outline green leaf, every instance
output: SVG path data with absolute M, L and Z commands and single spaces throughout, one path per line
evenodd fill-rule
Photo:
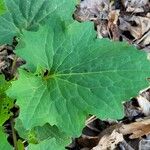
M 5 94 L 4 93 L 8 88 L 10 84 L 11 83 L 9 83 L 6 81 L 4 76 L 2 75 L 0 75 L 0 97 L 5 97 Z
M 28 138 L 28 134 L 29 130 L 26 130 L 23 125 L 21 120 L 17 118 L 15 124 L 15 128 L 19 134 L 20 138 L 21 136 L 22 138 L 27 140 Z M 36 141 L 35 143 L 37 143 Z M 34 143 L 34 142 L 33 141 L 33 143 Z
M 0 126 L 0 150 L 13 150 L 13 147 L 11 147 L 7 140 L 7 137 L 2 128 Z
M 0 77 L 0 126 L 2 126 L 4 122 L 10 118 L 11 115 L 12 117 L 12 114 L 10 110 L 14 105 L 13 99 L 12 101 L 9 97 L 7 97 L 5 92 L 8 88 L 10 85 L 11 84 L 7 82 L 1 74 Z
M 49 139 L 55 138 L 57 143 L 60 145 L 62 145 L 67 146 L 65 145 L 69 144 L 70 140 L 70 138 L 68 138 L 65 134 L 60 132 L 59 130 L 56 126 L 52 126 L 47 123 L 46 125 L 45 123 L 45 125 L 41 127 L 41 126 L 34 127 L 30 132 L 30 133 L 34 133 L 36 140 L 37 138 L 38 143 L 44 140 Z
M 29 146 L 29 150 L 54 150 L 52 149 L 59 150 L 65 150 L 64 146 L 63 148 L 62 145 L 58 145 L 55 139 L 48 139 L 41 142 L 41 143 L 36 145 L 34 144 L 30 144 Z
M 4 13 L 6 10 L 6 9 L 5 5 L 4 0 L 0 0 L 0 15 Z
M 67 146 L 71 141 L 71 140 L 68 136 L 61 132 L 59 130 L 56 126 L 52 126 L 48 124 L 48 123 L 43 126 L 39 126 L 35 127 L 30 130 L 25 130 L 25 129 L 22 124 L 21 120 L 17 120 L 15 128 L 16 128 L 19 133 L 20 136 L 25 139 L 29 141 L 28 142 L 31 144 L 31 148 L 35 146 L 32 146 L 34 144 L 40 144 L 44 141 L 47 140 L 51 141 L 55 141 L 55 144 L 51 145 L 49 145 L 50 149 L 54 149 L 58 149 L 58 145 L 57 147 L 58 144 L 60 148 L 61 146 L 61 150 L 65 148 L 65 146 Z M 52 139 L 50 140 L 48 139 Z M 36 145 L 35 148 L 36 147 L 37 147 Z M 54 147 L 55 145 L 55 148 Z
M 45 124 L 47 122 L 52 125 L 56 125 L 63 131 L 71 135 L 75 135 L 76 136 L 80 134 L 84 124 L 85 119 L 88 114 L 94 114 L 102 119 L 111 118 L 117 119 L 122 117 L 123 113 L 122 102 L 137 94 L 137 92 L 148 85 L 147 79 L 150 75 L 150 64 L 148 60 L 146 60 L 146 54 L 137 50 L 133 47 L 128 45 L 127 43 L 113 42 L 106 39 L 102 40 L 95 38 L 96 34 L 92 27 L 92 23 L 86 23 L 80 24 L 75 22 L 65 27 L 61 24 L 56 26 L 54 30 L 47 26 L 41 27 L 39 31 L 33 32 L 24 31 L 21 39 L 25 42 L 17 50 L 17 54 L 21 57 L 28 61 L 26 67 L 29 71 L 20 70 L 18 80 L 13 82 L 11 87 L 8 91 L 8 95 L 18 100 L 17 102 L 21 110 L 20 117 L 26 129 Z M 48 75 L 44 76 L 35 74 L 35 70 L 39 65 L 43 70 L 48 69 Z
M 5 0 L 6 4 L 6 6 L 9 12 L 1 16 L 0 17 L 0 44 L 7 43 L 11 43 L 14 36 L 18 36 L 21 34 L 22 30 L 22 29 L 31 30 L 35 30 L 38 25 L 44 23 L 45 21 L 50 19 L 53 23 L 53 19 L 58 16 L 60 18 L 63 20 L 72 20 L 71 15 L 73 13 L 73 9 L 75 5 L 76 0 L 35 0 Z
M 0 125 L 1 127 L 4 123 L 6 121 L 12 116 L 12 112 L 10 110 L 13 106 L 14 105 L 12 100 L 9 98 L 2 98 L 4 99 L 0 99 Z

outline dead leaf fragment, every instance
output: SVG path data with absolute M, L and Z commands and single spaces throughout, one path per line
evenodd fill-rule
M 131 139 L 134 139 L 142 137 L 142 136 L 150 134 L 150 120 L 149 118 L 147 119 L 146 117 L 146 119 L 132 123 L 128 124 L 125 124 L 123 125 L 118 129 L 119 133 L 123 133 L 121 134 L 125 135 L 132 134 L 128 137 Z
M 144 12 L 144 10 L 145 12 L 144 7 L 148 4 L 149 0 L 122 0 L 122 2 L 125 8 L 126 8 L 126 12 L 136 12 L 134 13 Z
M 124 140 L 123 135 L 119 133 L 115 130 L 109 135 L 106 135 L 101 138 L 97 146 L 92 149 L 93 150 L 113 150 L 117 147 L 116 146 L 118 143 L 123 141 Z
M 81 1 L 79 5 L 77 7 L 76 11 L 74 12 L 74 16 L 76 20 L 80 21 L 95 20 L 95 18 L 100 17 L 98 18 L 105 19 L 107 16 L 108 18 L 108 13 L 110 1 L 108 0 L 83 0 L 85 1 Z

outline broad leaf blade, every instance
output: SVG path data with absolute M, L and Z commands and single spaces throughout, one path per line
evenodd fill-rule
M 20 51 L 16 52 L 19 54 L 20 52 L 21 54 L 24 53 L 24 59 L 28 62 L 26 66 L 28 68 L 31 70 L 35 71 L 37 68 L 38 65 L 40 69 L 41 68 L 50 69 L 52 64 L 53 51 L 49 51 L 49 47 L 53 48 L 51 43 L 48 44 L 48 41 L 52 41 L 53 39 L 53 30 L 48 30 L 48 28 L 44 28 L 40 30 L 38 30 L 40 31 L 36 33 L 38 34 L 33 34 L 33 32 L 28 32 L 24 31 L 24 35 L 20 37 L 22 38 L 21 40 L 25 41 L 30 44 L 26 45 L 26 43 L 22 43 L 21 46 L 22 49 L 22 44 L 24 44 L 24 48 Z M 30 49 L 32 49 L 30 52 L 30 56 L 32 57 L 28 57 L 28 51 L 26 51 L 27 47 Z M 33 44 L 35 39 L 36 37 L 36 42 L 41 44 Z M 46 53 L 41 52 L 40 50 L 43 49 L 44 46 L 45 52 Z M 40 49 L 37 51 L 36 52 L 36 56 L 34 50 L 37 50 L 35 49 Z M 42 38 L 39 38 L 39 34 L 40 34 Z M 31 65 L 28 65 L 29 64 Z
M 58 128 L 56 126 L 52 126 L 47 123 L 48 124 L 46 124 L 43 126 L 38 126 L 33 128 L 30 132 L 30 133 L 34 133 L 36 135 L 35 137 L 39 143 L 42 141 L 47 140 L 45 139 L 50 139 L 55 138 L 58 145 L 61 145 L 65 147 L 68 143 L 69 145 L 70 140 L 71 139 L 67 137 L 64 133 L 60 132 Z
M 72 14 L 75 3 L 75 0 L 60 0 L 62 1 L 56 0 L 9 0 L 5 0 L 7 9 L 8 9 L 8 13 L 4 14 L 5 15 L 0 16 L 0 44 L 7 43 L 11 43 L 14 36 L 18 36 L 21 34 L 22 30 L 22 29 L 31 30 L 36 30 L 37 27 L 48 20 L 54 21 L 52 20 L 56 17 L 62 18 L 60 19 L 65 20 L 72 20 L 71 15 Z
M 25 139 L 30 143 L 29 146 L 31 149 L 35 147 L 40 147 L 41 144 L 43 149 L 44 148 L 47 146 L 41 143 L 45 143 L 45 140 L 48 140 L 50 143 L 55 142 L 52 145 L 48 144 L 49 149 L 55 149 L 59 150 L 65 149 L 65 145 L 66 147 L 71 141 L 69 140 L 71 140 L 68 136 L 61 132 L 59 130 L 56 126 L 52 126 L 48 124 L 48 123 L 43 126 L 37 126 L 33 128 L 30 130 L 25 130 L 25 128 L 23 126 L 21 121 L 19 119 L 16 124 L 15 128 L 17 128 L 17 130 L 20 136 Z
M 10 43 L 11 45 L 12 41 L 12 40 L 14 36 L 18 36 L 20 31 L 19 30 L 15 25 L 13 22 L 13 20 L 10 14 L 9 13 L 8 11 L 7 13 L 0 16 L 0 44 L 3 44 Z
M 147 79 L 150 75 L 150 69 L 149 71 L 150 64 L 148 60 L 146 60 L 146 54 L 137 50 L 125 43 L 116 42 L 112 42 L 106 39 L 102 40 L 96 39 L 96 35 L 92 28 L 92 24 L 86 23 L 80 24 L 75 22 L 66 27 L 59 25 L 53 30 L 48 28 L 48 31 L 46 25 L 32 35 L 32 41 L 26 40 L 31 37 L 31 32 L 24 31 L 24 38 L 25 46 L 17 50 L 17 54 L 21 57 L 26 59 L 28 58 L 32 59 L 27 61 L 26 69 L 30 70 L 32 73 L 21 70 L 19 79 L 13 83 L 12 87 L 8 92 L 9 95 L 18 100 L 18 103 L 22 111 L 20 117 L 23 122 L 24 126 L 28 129 L 35 126 L 42 125 L 47 122 L 52 125 L 55 124 L 63 131 L 71 135 L 79 135 L 84 124 L 84 120 L 88 114 L 94 114 L 102 118 L 121 118 L 123 113 L 122 106 L 122 102 L 137 94 L 137 92 L 148 85 Z M 48 69 L 49 73 L 46 77 L 36 76 L 34 73 L 39 64 L 40 64 L 43 69 Z M 35 42 L 37 38 L 43 42 L 44 37 L 48 37 L 44 46 L 39 45 Z M 45 55 L 45 63 L 41 63 L 40 57 L 44 59 L 43 55 Z M 34 60 L 30 57 L 33 56 Z

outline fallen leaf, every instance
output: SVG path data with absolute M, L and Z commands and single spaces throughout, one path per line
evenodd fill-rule
M 150 119 L 148 118 L 146 118 L 142 120 L 137 120 L 137 122 L 132 123 L 123 125 L 118 129 L 119 133 L 122 133 L 124 135 L 132 134 L 128 137 L 131 139 L 134 139 L 142 137 L 142 136 L 150 134 Z
M 107 135 L 107 134 L 102 137 L 99 142 L 97 146 L 92 149 L 93 150 L 109 150 L 107 149 L 112 150 L 113 150 L 117 147 L 116 146 L 118 143 L 123 141 L 124 139 L 122 134 L 117 132 L 115 129 L 110 135 Z

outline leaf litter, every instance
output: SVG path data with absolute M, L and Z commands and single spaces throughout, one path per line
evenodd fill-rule
M 9 80 L 13 78 L 16 73 L 17 69 L 18 68 L 26 62 L 21 59 L 22 58 L 17 57 L 15 53 L 14 54 L 15 48 L 16 44 L 17 46 L 17 42 L 14 37 L 13 43 L 11 45 L 7 44 L 5 44 L 1 46 L 0 47 L 0 74 L 4 74 L 7 81 L 8 80 Z
M 150 50 L 150 4 L 149 0 L 117 0 L 113 1 L 107 0 L 84 0 L 78 5 L 74 13 L 74 18 L 79 21 L 83 22 L 84 21 L 89 21 L 89 20 L 94 22 L 97 32 L 98 37 L 101 38 L 109 38 L 115 40 L 123 41 L 127 41 L 131 44 L 133 44 L 140 49 L 144 49 L 148 51 Z

